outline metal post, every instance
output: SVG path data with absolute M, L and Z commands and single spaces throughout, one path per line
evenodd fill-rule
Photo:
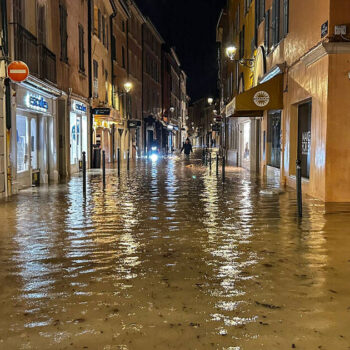
M 83 174 L 83 193 L 85 197 L 86 194 L 86 152 L 83 152 L 82 166 Z
M 202 155 L 202 162 L 204 166 L 205 163 L 205 151 L 203 148 Z
M 209 165 L 208 164 L 208 150 L 206 147 L 205 154 L 205 166 Z
M 225 165 L 226 160 L 224 155 L 223 154 L 222 161 L 222 181 L 225 182 L 225 167 L 226 163 Z
M 130 150 L 128 150 L 127 155 L 127 171 L 131 170 L 130 169 Z
M 296 162 L 296 177 L 297 195 L 298 214 L 299 218 L 303 216 L 303 210 L 302 205 L 303 207 L 302 200 L 302 181 L 301 166 L 301 162 L 302 161 L 298 160 Z
M 219 155 L 217 152 L 216 157 L 216 175 L 220 174 L 219 173 Z
M 103 150 L 102 153 L 102 171 L 103 183 L 103 187 L 107 186 L 106 185 L 106 177 L 105 162 L 105 150 Z
M 211 173 L 212 167 L 212 156 L 211 152 L 208 153 L 209 159 L 209 167 Z
M 120 161 L 121 163 L 120 156 L 120 148 L 118 148 L 117 153 L 117 158 L 118 156 L 117 161 L 118 175 L 119 177 L 120 175 Z

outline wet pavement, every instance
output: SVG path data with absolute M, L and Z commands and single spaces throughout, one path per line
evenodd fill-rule
M 139 160 L 128 175 L 124 168 L 119 180 L 114 169 L 107 171 L 107 188 L 103 191 L 100 172 L 90 172 L 86 200 L 82 192 L 82 178 L 74 177 L 66 184 L 29 190 L 0 203 L 0 349 L 99 349 L 104 350 L 195 349 L 243 350 L 276 349 L 335 350 L 350 349 L 350 205 L 325 205 L 309 198 L 305 204 L 305 217 L 297 220 L 295 193 L 289 190 L 280 194 L 260 191 L 265 188 L 275 188 L 275 183 L 265 184 L 245 171 L 233 168 L 228 171 L 225 184 L 194 161 L 186 162 L 176 157 L 154 163 Z

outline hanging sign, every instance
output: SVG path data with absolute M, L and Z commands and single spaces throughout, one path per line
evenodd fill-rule
M 8 77 L 14 82 L 21 82 L 27 79 L 29 75 L 29 69 L 27 65 L 24 62 L 20 61 L 14 61 L 8 65 L 7 74 L 8 72 Z

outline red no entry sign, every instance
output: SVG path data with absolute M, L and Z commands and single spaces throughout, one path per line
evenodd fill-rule
M 17 82 L 21 82 L 25 80 L 29 75 L 29 69 L 27 65 L 24 62 L 20 61 L 14 61 L 8 65 L 8 76 L 12 81 Z

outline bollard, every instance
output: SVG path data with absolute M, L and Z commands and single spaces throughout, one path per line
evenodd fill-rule
M 211 173 L 212 167 L 212 156 L 211 152 L 208 153 L 209 159 L 209 167 Z
M 205 153 L 205 166 L 208 166 L 208 151 L 206 148 Z
M 118 156 L 117 161 L 118 175 L 119 177 L 120 175 L 120 161 L 121 163 L 120 154 L 120 150 L 118 147 L 117 154 L 117 158 Z
M 106 185 L 106 172 L 105 165 L 106 167 L 105 160 L 105 152 L 103 149 L 102 154 L 102 173 L 103 183 L 103 187 L 107 186 Z
M 86 195 L 86 152 L 83 152 L 82 168 L 83 172 L 83 194 Z
M 203 148 L 202 155 L 202 162 L 204 166 L 205 163 L 205 151 Z
M 297 195 L 298 214 L 299 218 L 303 216 L 302 199 L 302 181 L 301 166 L 301 162 L 302 161 L 298 160 L 296 162 L 296 177 Z
M 216 175 L 219 175 L 219 155 L 217 152 L 216 157 Z
M 222 161 L 222 181 L 225 182 L 225 169 L 226 163 L 225 165 L 226 160 L 224 155 L 223 154 Z
M 127 171 L 131 170 L 130 169 L 130 152 L 128 149 L 127 156 Z

